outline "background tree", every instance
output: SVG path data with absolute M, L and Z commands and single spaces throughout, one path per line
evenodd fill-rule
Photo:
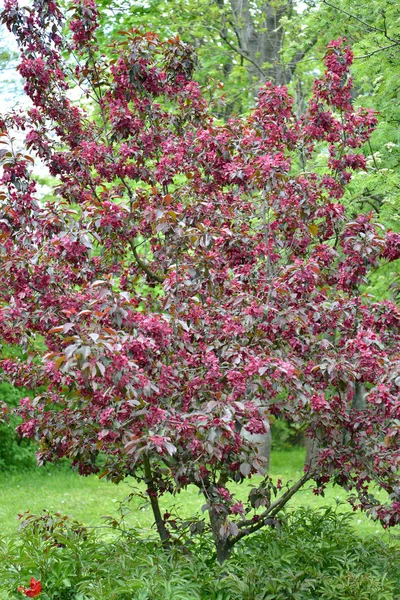
M 9 107 L 17 103 L 22 91 L 22 86 L 18 84 L 21 82 L 16 70 L 18 62 L 18 55 L 16 51 L 15 42 L 13 37 L 2 24 L 0 27 L 0 79 L 2 87 L 1 110 L 6 110 L 6 102 Z
M 346 191 L 345 202 L 355 214 L 361 210 L 365 212 L 373 211 L 380 222 L 396 231 L 400 230 L 399 216 L 400 168 L 399 122 L 400 114 L 398 68 L 400 57 L 400 11 L 398 3 L 393 0 L 362 2 L 353 3 L 346 0 L 307 1 L 308 8 L 298 17 L 292 19 L 287 27 L 287 35 L 290 40 L 291 54 L 305 42 L 297 39 L 296 32 L 301 30 L 306 39 L 317 38 L 317 42 L 307 56 L 305 62 L 298 64 L 296 74 L 303 93 L 307 96 L 311 70 L 318 67 L 318 59 L 329 40 L 341 34 L 346 37 L 356 55 L 352 70 L 354 81 L 353 97 L 356 105 L 373 107 L 379 112 L 379 123 L 370 140 L 363 150 L 368 158 L 368 170 L 355 176 Z M 396 284 L 389 290 L 387 283 L 394 284 L 398 279 L 400 268 L 399 261 L 389 264 L 382 264 L 371 278 L 370 291 L 379 297 L 397 294 Z
M 177 35 L 195 47 L 198 57 L 198 66 L 195 77 L 212 95 L 225 98 L 223 105 L 219 104 L 214 108 L 215 113 L 226 118 L 233 112 L 242 112 L 253 106 L 259 84 L 269 81 L 279 84 L 287 84 L 291 79 L 298 63 L 312 47 L 313 43 L 308 40 L 303 47 L 299 46 L 291 53 L 286 37 L 286 27 L 291 18 L 297 14 L 297 4 L 291 0 L 259 0 L 251 1 L 223 0 L 191 2 L 174 1 L 164 2 L 151 2 L 145 5 L 133 1 L 100 4 L 100 21 L 115 35 L 119 29 L 124 29 L 141 24 L 148 30 L 157 31 L 161 37 L 166 38 Z M 283 54 L 284 47 L 288 51 Z

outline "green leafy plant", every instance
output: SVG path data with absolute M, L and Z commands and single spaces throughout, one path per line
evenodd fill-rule
M 21 598 L 17 591 L 18 586 L 32 577 L 41 581 L 42 589 L 39 600 L 168 600 L 317 600 L 398 600 L 400 585 L 400 549 L 397 543 L 384 543 L 375 537 L 364 539 L 357 536 L 352 527 L 352 515 L 340 513 L 340 507 L 329 507 L 314 511 L 304 508 L 288 514 L 271 529 L 264 530 L 238 544 L 231 558 L 221 567 L 215 563 L 212 545 L 197 537 L 186 555 L 173 549 L 166 556 L 157 540 L 139 538 L 135 531 L 126 530 L 113 537 L 104 536 L 63 515 L 44 512 L 38 515 L 25 514 L 22 518 L 22 525 L 18 536 L 0 543 L 0 598 Z
M 35 459 L 35 445 L 32 440 L 23 439 L 16 433 L 15 428 L 20 424 L 21 420 L 13 414 L 9 414 L 8 409 L 17 406 L 21 397 L 28 395 L 26 391 L 19 389 L 6 382 L 0 382 L 0 406 L 3 402 L 4 411 L 4 415 L 0 422 L 0 471 L 6 470 L 13 471 L 34 467 L 36 462 Z

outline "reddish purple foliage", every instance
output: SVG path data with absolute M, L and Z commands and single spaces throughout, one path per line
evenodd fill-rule
M 386 233 L 365 213 L 350 221 L 340 201 L 354 170 L 365 169 L 365 157 L 356 151 L 367 141 L 377 121 L 372 111 L 352 108 L 349 69 L 353 55 L 342 39 L 330 43 L 325 59 L 326 71 L 315 84 L 307 112 L 297 119 L 287 88 L 264 84 L 252 114 L 217 125 L 197 84 L 190 78 L 196 61 L 191 49 L 176 38 L 162 43 L 155 34 L 133 30 L 114 45 L 115 59 L 110 62 L 98 51 L 95 38 L 97 9 L 91 0 L 77 1 L 70 21 L 71 41 L 62 38 L 62 16 L 56 3 L 35 0 L 33 10 L 23 10 L 9 0 L 2 17 L 19 41 L 25 89 L 33 104 L 27 115 L 13 113 L 1 120 L 4 142 L 13 128 L 25 131 L 27 148 L 38 155 L 59 182 L 53 202 L 38 201 L 28 155 L 4 152 L 1 203 L 0 335 L 6 342 L 24 345 L 29 361 L 3 361 L 2 370 L 15 384 L 43 389 L 32 403 L 24 400 L 20 409 L 24 422 L 19 431 L 40 441 L 39 462 L 70 456 L 82 475 L 100 471 L 95 459 L 100 452 L 107 458 L 102 473 L 116 482 L 128 475 L 142 478 L 142 465 L 153 468 L 149 496 L 176 491 L 193 482 L 205 494 L 216 538 L 231 544 L 270 520 L 309 477 L 317 481 L 318 494 L 330 480 L 357 494 L 353 502 L 391 526 L 400 520 L 399 454 L 400 310 L 394 303 L 373 301 L 359 291 L 371 267 L 400 256 L 399 234 Z M 247 510 L 227 491 L 229 483 L 264 471 L 264 460 L 242 432 L 263 433 L 265 420 L 276 415 L 307 424 L 321 447 L 318 461 L 289 489 L 267 476 L 250 498 L 250 506 L 265 508 L 246 520 Z M 98 107 L 94 113 L 71 101 L 69 91 L 78 82 Z M 330 159 L 323 173 L 307 171 L 306 164 L 325 143 Z M 388 501 L 383 505 L 367 493 L 370 481 L 388 492 Z M 66 50 L 77 53 L 79 64 L 73 68 L 61 58 Z

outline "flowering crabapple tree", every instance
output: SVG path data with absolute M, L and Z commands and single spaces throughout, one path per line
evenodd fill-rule
M 173 543 L 171 516 L 160 509 L 161 496 L 195 485 L 203 496 L 218 560 L 223 563 L 239 540 L 267 525 L 274 525 L 289 499 L 310 480 L 319 495 L 330 481 L 348 490 L 350 501 L 389 527 L 400 522 L 399 448 L 400 436 L 400 309 L 392 302 L 375 300 L 362 292 L 370 270 L 400 257 L 400 236 L 375 225 L 369 213 L 349 221 L 341 198 L 354 170 L 367 168 L 359 149 L 368 139 L 377 121 L 372 111 L 352 107 L 349 70 L 353 54 L 342 39 L 328 44 L 324 74 L 317 80 L 305 115 L 295 116 L 287 89 L 267 83 L 260 89 L 255 108 L 247 118 L 231 118 L 224 126 L 216 123 L 198 85 L 191 79 L 196 59 L 191 48 L 176 38 L 162 42 L 154 32 L 122 31 L 106 57 L 96 42 L 98 12 L 93 0 L 79 0 L 68 8 L 66 21 L 55 1 L 35 0 L 29 8 L 20 8 L 15 0 L 6 0 L 2 20 L 17 38 L 21 53 L 20 70 L 32 108 L 1 117 L 3 174 L 1 195 L 0 334 L 5 343 L 23 346 L 25 360 L 2 360 L 3 375 L 15 384 L 41 390 L 33 400 L 22 398 L 20 434 L 39 441 L 38 463 L 69 457 L 81 474 L 99 473 L 117 483 L 128 475 L 145 482 L 158 532 L 166 549 Z M 276 481 L 269 475 L 252 434 L 265 434 L 265 422 L 276 417 L 306 424 L 317 448 L 303 475 L 295 482 Z M 56 181 L 53 198 L 46 202 L 37 197 L 31 154 L 41 160 Z M 236 499 L 230 485 L 256 476 L 246 502 Z M 24 134 L 26 151 L 18 153 L 13 140 L 14 131 Z M 326 164 L 312 170 L 315 154 L 326 157 Z M 190 528 L 195 534 L 205 523 L 194 519 Z M 382 490 L 379 501 L 370 490 Z

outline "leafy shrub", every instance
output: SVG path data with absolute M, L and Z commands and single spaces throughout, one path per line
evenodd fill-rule
M 304 425 L 297 423 L 292 423 L 284 419 L 275 419 L 272 424 L 271 428 L 272 448 L 274 450 L 285 450 L 294 446 L 303 445 L 304 443 Z
M 32 440 L 26 438 L 22 439 L 19 437 L 15 429 L 21 419 L 11 414 L 8 420 L 3 422 L 0 419 L 0 470 L 19 470 L 35 466 L 35 445 Z M 15 407 L 18 405 L 20 398 L 29 394 L 26 390 L 14 387 L 10 384 L 5 382 L 0 382 L 0 401 L 2 401 L 9 407 Z
M 367 600 L 398 600 L 400 596 L 400 550 L 398 544 L 381 542 L 377 537 L 362 539 L 351 528 L 351 516 L 328 508 L 317 511 L 299 510 L 286 517 L 278 527 L 264 531 L 239 543 L 233 556 L 221 567 L 216 564 L 211 545 L 202 538 L 184 554 L 173 549 L 168 556 L 156 541 L 140 538 L 134 530 L 121 531 L 119 536 L 113 538 L 99 537 L 91 530 L 65 516 L 44 512 L 38 516 L 26 514 L 20 533 L 12 539 L 2 541 L 0 547 L 0 599 L 21 597 L 15 590 L 33 577 L 41 580 L 43 587 L 40 600 L 196 600 Z
M 292 514 L 279 530 L 266 531 L 244 545 L 230 563 L 230 571 L 225 580 L 235 592 L 234 600 L 241 598 L 269 600 L 303 600 L 317 598 L 341 600 L 382 600 L 400 598 L 396 593 L 400 588 L 400 570 L 395 561 L 399 559 L 399 548 L 385 544 L 376 537 L 364 539 L 357 536 L 351 526 L 352 515 L 341 514 L 330 508 L 313 512 L 308 509 L 301 509 Z M 263 557 L 255 562 L 254 556 Z
M 12 411 L 7 415 L 7 419 L 2 420 L 0 415 L 0 471 L 7 470 L 11 471 L 25 469 L 34 467 L 36 463 L 35 456 L 35 445 L 33 441 L 26 438 L 22 439 L 16 432 L 16 427 L 22 420 Z M 5 381 L 0 381 L 0 409 L 3 402 L 8 408 L 13 408 L 17 407 L 21 398 L 25 396 L 35 396 L 34 392 L 25 388 L 18 388 Z M 18 346 L 10 344 L 4 344 L 1 350 L 1 358 L 24 359 L 23 351 Z

